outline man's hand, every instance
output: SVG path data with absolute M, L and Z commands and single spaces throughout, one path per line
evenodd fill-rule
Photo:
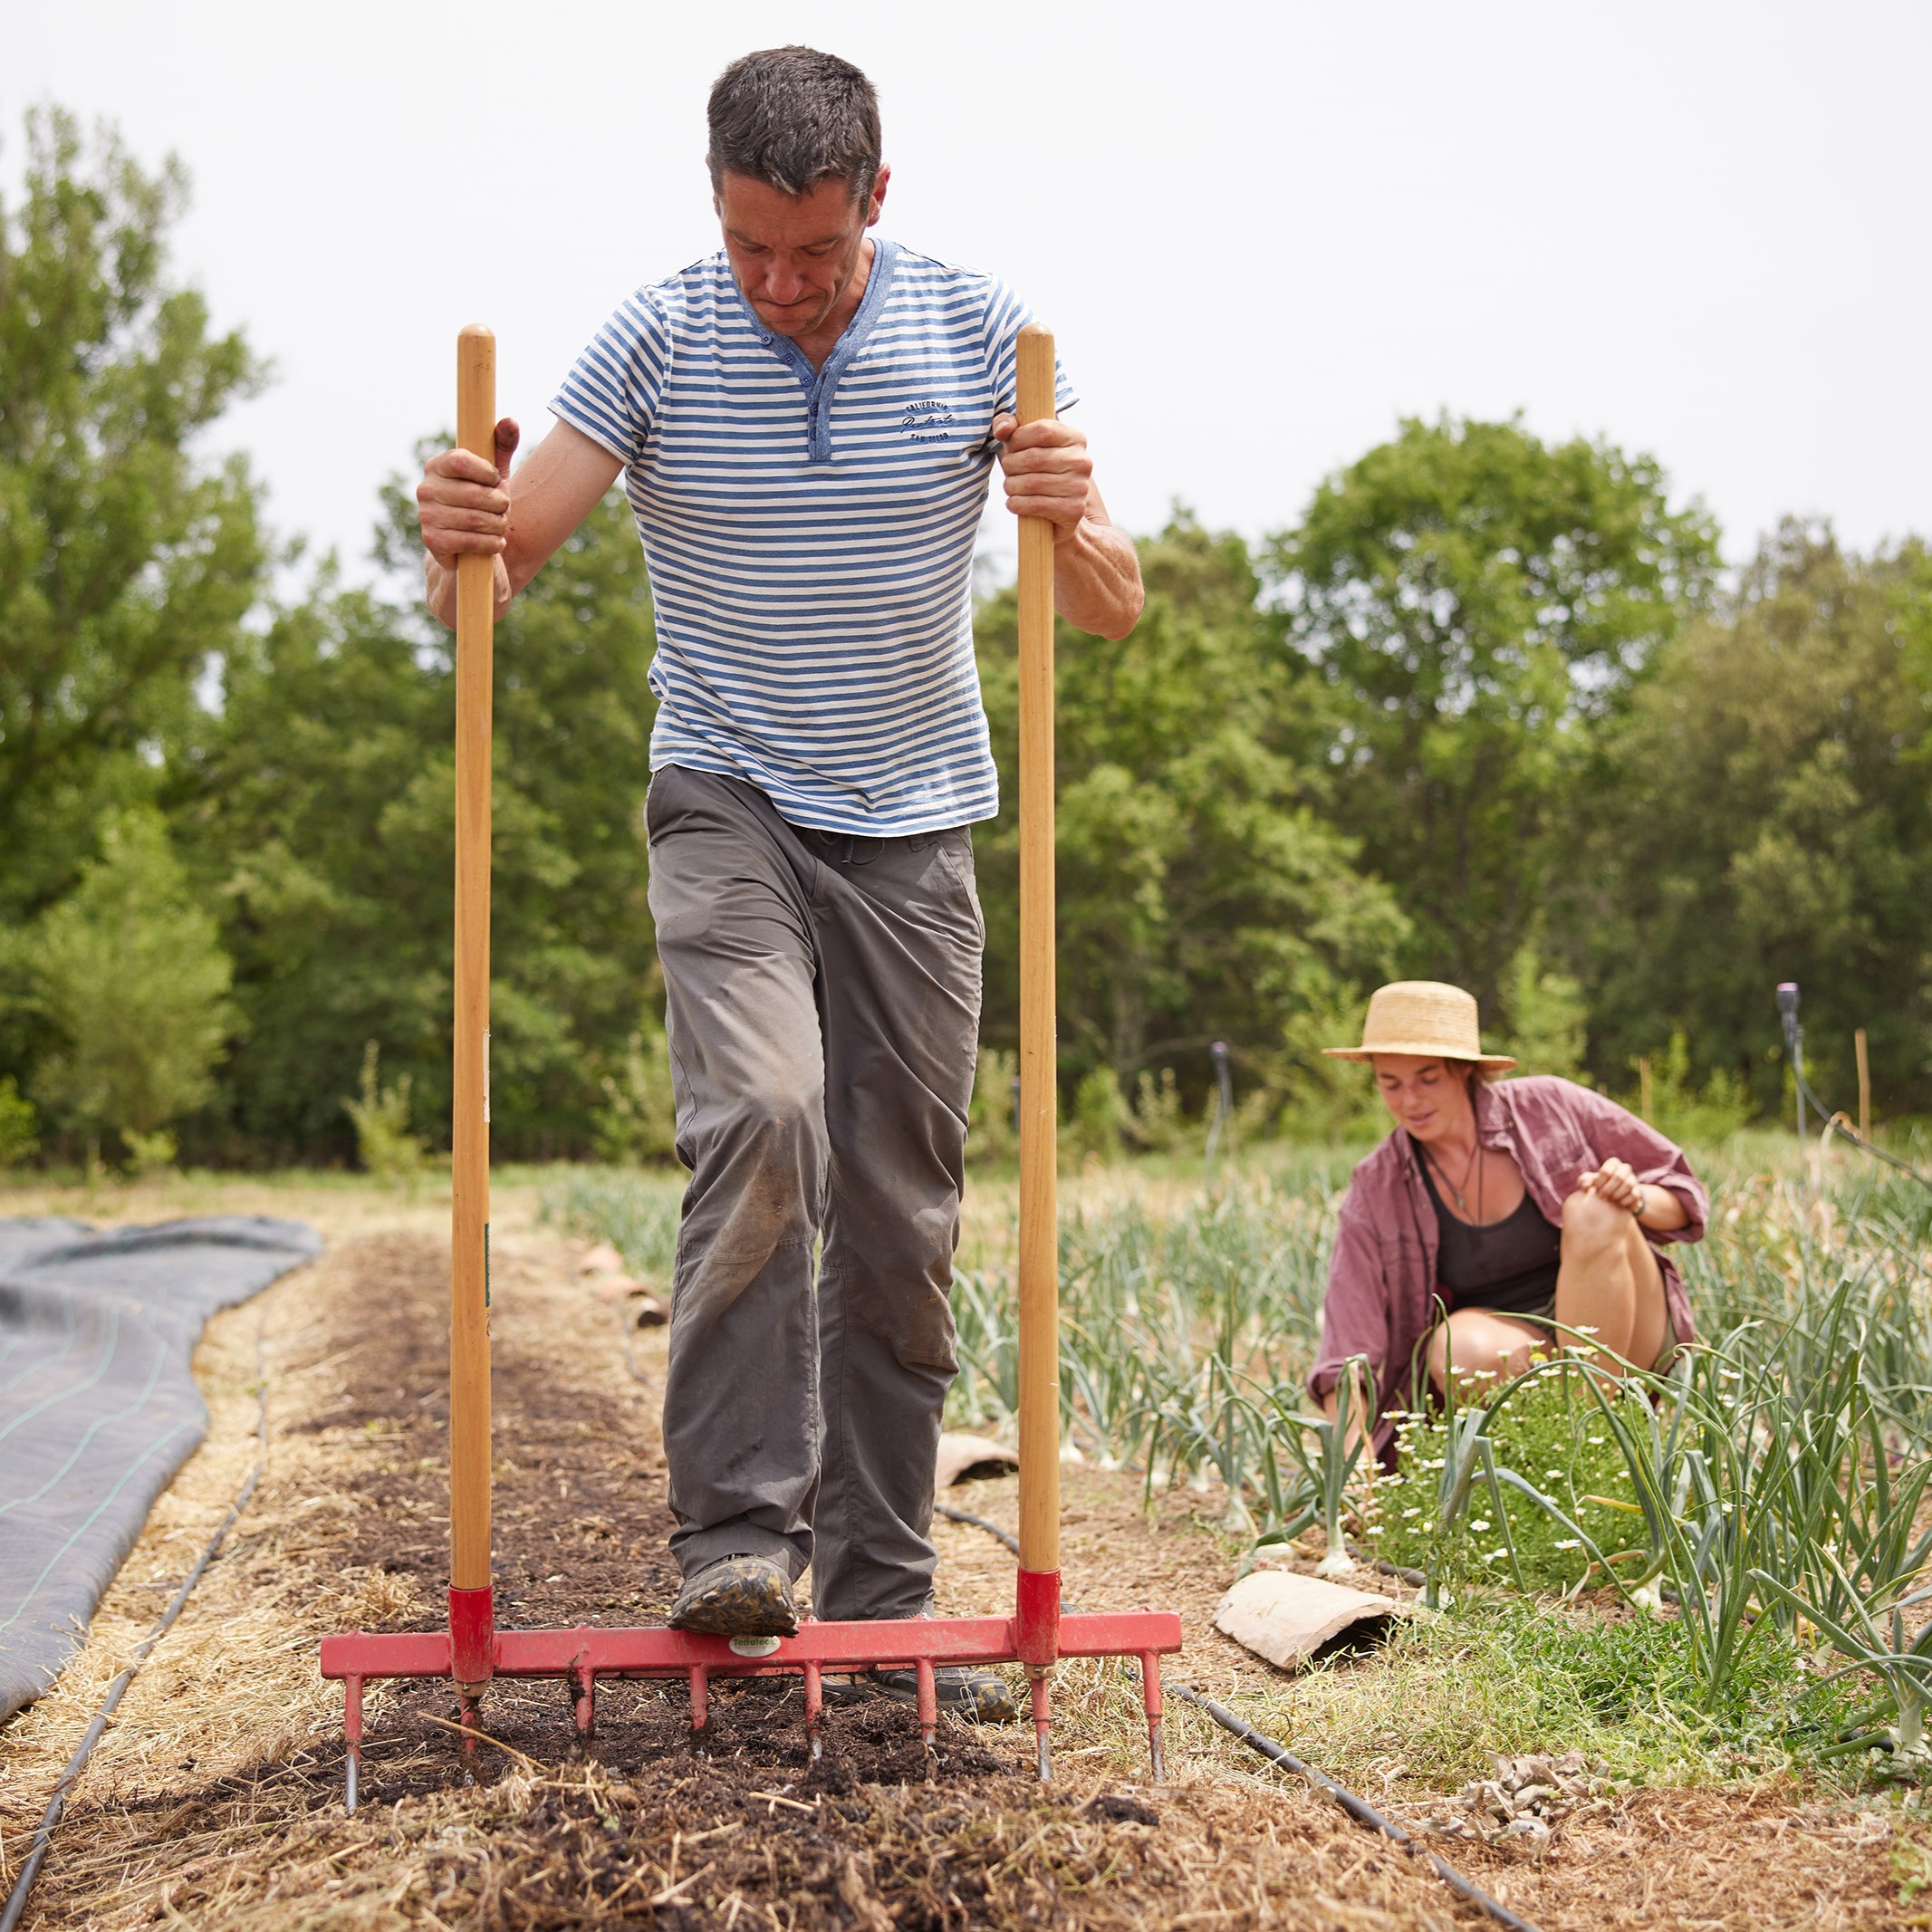
M 422 540 L 429 560 L 426 569 L 427 589 L 432 610 L 449 599 L 458 554 L 482 553 L 493 556 L 495 613 L 501 615 L 511 599 L 512 588 L 504 558 L 508 541 L 510 467 L 520 437 L 519 425 L 506 418 L 495 426 L 495 464 L 462 448 L 447 449 L 429 460 L 416 494 Z
M 1041 419 L 1022 427 L 1011 413 L 995 418 L 991 433 L 999 442 L 1007 506 L 1016 515 L 1049 520 L 1053 531 L 1055 604 L 1060 615 L 1079 628 L 1116 641 L 1126 636 L 1139 618 L 1143 600 L 1138 557 L 1130 539 L 1111 526 L 1096 485 L 1083 430 L 1058 419 Z
M 1056 544 L 1065 541 L 1097 506 L 1092 489 L 1093 466 L 1083 431 L 1072 424 L 1049 418 L 1021 426 L 1014 416 L 1006 413 L 995 419 L 991 433 L 1000 443 L 1007 506 L 1016 516 L 1035 516 L 1053 522 Z

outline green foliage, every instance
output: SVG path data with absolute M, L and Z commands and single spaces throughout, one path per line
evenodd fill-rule
M 1748 1125 L 1754 1112 L 1750 1089 L 1743 1077 L 1721 1066 L 1710 1068 L 1700 1085 L 1694 1081 L 1687 1035 L 1678 1028 L 1662 1054 L 1650 1056 L 1651 1120 L 1659 1130 L 1681 1145 L 1691 1141 L 1705 1146 L 1718 1146 Z M 1639 1096 L 1631 1093 L 1626 1101 L 1634 1110 Z
M 1174 1069 L 1162 1067 L 1158 1077 L 1151 1070 L 1143 1069 L 1137 1079 L 1133 1102 L 1126 1116 L 1126 1126 L 1137 1146 L 1143 1150 L 1173 1153 L 1194 1150 L 1200 1137 L 1186 1116 Z
M 1068 1140 L 1068 1151 L 1075 1156 L 1106 1160 L 1120 1155 L 1123 1125 L 1129 1111 L 1111 1066 L 1097 1066 L 1088 1071 L 1076 1090 Z
M 412 1082 L 418 1120 L 447 1120 L 450 1054 L 454 684 L 449 635 L 415 611 L 363 591 L 337 591 L 325 573 L 312 596 L 232 654 L 222 714 L 204 718 L 178 817 L 198 869 L 221 886 L 249 1038 L 230 1063 L 219 1118 L 235 1152 L 255 1159 L 342 1153 L 347 1124 L 338 1102 L 370 1036 Z M 492 1141 L 504 1157 L 586 1153 L 610 1103 L 602 1077 L 624 1082 L 630 1037 L 655 974 L 641 822 L 652 700 L 645 680 L 653 635 L 646 572 L 628 513 L 614 496 L 597 510 L 497 626 L 492 960 Z
M 1613 1560 L 1644 1525 L 1621 1452 L 1601 1424 L 1579 1371 L 1560 1371 L 1523 1384 L 1501 1399 L 1482 1434 L 1495 1462 L 1478 1468 L 1473 1498 L 1452 1519 L 1443 1521 L 1441 1480 L 1456 1447 L 1456 1412 L 1402 1412 L 1397 1427 L 1400 1459 L 1396 1473 L 1373 1484 L 1363 1498 L 1362 1530 L 1379 1557 L 1450 1578 L 1495 1577 L 1527 1591 L 1563 1591 L 1583 1582 L 1593 1568 L 1584 1538 Z M 1518 1473 L 1556 1501 L 1581 1535 L 1506 1485 L 1493 1472 L 1496 1466 Z
M 38 1150 L 37 1115 L 31 1102 L 22 1095 L 13 1076 L 0 1077 L 0 1170 L 32 1158 Z
M 35 1092 L 45 1106 L 93 1140 L 105 1131 L 149 1134 L 195 1110 L 213 1091 L 213 1072 L 235 1018 L 229 995 L 232 972 L 216 919 L 195 900 L 159 814 L 150 808 L 110 813 L 100 830 L 101 858 L 84 864 L 77 889 L 43 916 L 29 945 L 43 1007 L 62 1043 L 43 1061 L 35 1076 Z
M 572 1233 L 612 1244 L 635 1276 L 664 1282 L 673 1271 L 681 1211 L 681 1184 L 674 1178 L 627 1169 L 581 1168 L 570 1171 L 543 1192 L 541 1217 Z
M 1526 1066 L 1624 1091 L 1634 1058 L 1652 1055 L 1660 1121 L 1701 1135 L 1778 1109 L 1783 1076 L 1769 986 L 1802 982 L 1811 1067 L 1821 1091 L 1849 1104 L 1852 1029 L 1868 1028 L 1880 1115 L 1932 1110 L 1932 560 L 1916 539 L 1860 560 L 1818 528 L 1787 524 L 1720 603 L 1714 528 L 1699 506 L 1674 505 L 1658 466 L 1600 442 L 1542 443 L 1520 422 L 1413 421 L 1329 480 L 1263 554 L 1180 514 L 1141 549 L 1147 613 L 1124 642 L 1058 633 L 1061 1076 L 1072 1149 L 1189 1149 L 1212 1089 L 1208 1043 L 1230 1043 L 1243 1127 L 1355 1139 L 1382 1124 L 1360 1075 L 1319 1053 L 1352 1033 L 1366 991 L 1399 970 L 1458 980 Z M 0 213 L 0 1076 L 25 1088 L 78 1045 L 34 988 L 17 935 L 75 889 L 108 813 L 156 806 L 234 965 L 235 1029 L 205 1100 L 172 1126 L 196 1160 L 342 1159 L 362 1043 L 378 1037 L 426 1126 L 448 1107 L 453 680 L 448 637 L 419 608 L 411 503 L 391 487 L 376 530 L 384 588 L 345 591 L 327 562 L 293 602 L 264 612 L 270 554 L 245 464 L 204 459 L 197 440 L 264 377 L 239 335 L 218 334 L 167 257 L 185 182 L 51 109 L 28 116 L 24 192 Z M 497 630 L 494 1111 L 504 1154 L 662 1158 L 669 1139 L 654 1031 L 637 1019 L 654 985 L 642 834 L 653 629 L 647 575 L 627 507 L 613 495 L 515 602 Z M 1011 1053 L 1016 1012 L 1015 616 L 1010 591 L 978 610 L 976 640 L 1005 810 L 981 835 L 987 1051 Z M 975 1101 L 974 1158 L 1008 1158 L 1011 1125 L 990 1095 Z M 48 1092 L 55 1127 L 81 1104 Z
M 1411 970 L 1466 985 L 1493 1012 L 1505 967 L 1535 927 L 1544 879 L 1562 864 L 1569 794 L 1588 761 L 1592 726 L 1621 706 L 1634 677 L 1709 593 L 1719 562 L 1714 525 L 1699 506 L 1672 510 L 1658 465 L 1598 442 L 1545 446 L 1521 425 L 1416 419 L 1320 488 L 1300 526 L 1274 541 L 1270 559 L 1288 589 L 1294 643 L 1339 700 L 1333 816 L 1373 871 L 1395 886 L 1414 929 L 1403 958 Z
M 1008 1161 L 1017 1156 L 1018 1139 L 1014 1085 L 1017 1076 L 1017 1055 L 1013 1053 L 983 1046 L 978 1053 L 969 1110 L 966 1149 L 968 1160 L 988 1164 Z
M 178 1139 L 168 1129 L 159 1129 L 145 1133 L 127 1128 L 121 1137 L 128 1150 L 130 1167 L 136 1177 L 144 1178 L 164 1174 L 172 1169 L 178 1151 Z
M 654 1014 L 647 1012 L 627 1043 L 620 1073 L 601 1077 L 607 1104 L 593 1117 L 593 1141 L 600 1158 L 613 1163 L 659 1161 L 671 1158 L 676 1147 L 675 1101 L 666 1032 Z
M 1505 1050 L 1517 1059 L 1519 1075 L 1555 1075 L 1590 1084 L 1591 1080 L 1584 1065 L 1587 1050 L 1588 1013 L 1582 987 L 1573 976 L 1547 968 L 1534 939 L 1525 941 L 1512 962 L 1504 990 L 1510 1029 Z
M 1211 534 L 1183 515 L 1141 551 L 1149 593 L 1146 615 L 1128 640 L 1113 644 L 1061 626 L 1057 640 L 1060 1036 L 1071 1088 L 1092 1067 L 1108 1066 L 1129 1091 L 1142 1071 L 1174 1065 L 1191 1101 L 1209 1085 L 1208 1045 L 1217 1036 L 1258 1057 L 1271 1050 L 1309 968 L 1369 980 L 1390 961 L 1407 927 L 1389 890 L 1355 870 L 1353 847 L 1322 816 L 1327 777 L 1321 753 L 1321 688 L 1280 649 L 1279 620 L 1258 607 L 1259 579 L 1239 537 Z M 979 878 L 987 917 L 985 1039 L 1010 1044 L 1017 1013 L 1016 624 L 1011 591 L 983 606 L 976 627 L 1004 809 L 981 836 Z
M 1339 1658 L 1257 1697 L 1235 1699 L 1241 1716 L 1315 1756 L 1331 1773 L 1360 1789 L 1378 1790 L 1397 1739 L 1406 1789 L 1419 1796 L 1493 1774 L 1496 1755 L 1579 1749 L 1619 1782 L 1671 1787 L 1828 1765 L 1831 1745 L 1855 1716 L 1857 1699 L 1843 1684 L 1821 1683 L 1802 1647 L 1774 1634 L 1745 1663 L 1715 1708 L 1700 1705 L 1676 1623 L 1652 1615 L 1610 1616 L 1557 1610 L 1504 1592 L 1461 1593 L 1444 1617 L 1406 1620 L 1377 1653 L 1372 1673 Z
M 1775 982 L 1794 978 L 1803 986 L 1808 1070 L 1820 1092 L 1844 1105 L 1855 1096 L 1852 1033 L 1867 1026 L 1879 1108 L 1926 1108 L 1932 1090 L 1924 1043 L 1932 1019 L 1932 658 L 1919 644 L 1932 633 L 1932 569 L 1917 543 L 1865 561 L 1843 553 L 1826 530 L 1789 523 L 1764 544 L 1732 604 L 1669 644 L 1605 741 L 1601 770 L 1579 812 L 1596 829 L 1588 864 L 1576 868 L 1565 915 L 1573 956 L 1592 962 L 1593 1044 L 1599 1065 L 1617 1067 L 1681 1029 L 1697 1077 L 1712 1068 L 1749 1079 L 1756 1110 L 1778 1111 L 1783 1079 L 1771 995 Z
M 177 742 L 193 712 L 196 677 L 233 642 L 263 587 L 265 554 L 246 466 L 239 457 L 211 464 L 196 452 L 197 437 L 260 382 L 262 371 L 237 334 L 211 335 L 204 298 L 170 279 L 167 235 L 186 202 L 186 177 L 174 160 L 149 174 L 105 131 L 84 143 L 72 116 L 50 108 L 28 113 L 24 199 L 0 213 L 0 913 L 21 918 L 72 886 L 105 810 L 153 798 L 167 777 L 156 754 Z
M 1297 976 L 1297 1001 L 1282 1021 L 1278 1045 L 1267 1061 L 1273 1083 L 1283 1099 L 1276 1129 L 1291 1139 L 1332 1143 L 1372 1139 L 1388 1130 L 1389 1119 L 1362 1065 L 1326 1057 L 1324 1049 L 1360 1042 L 1368 1000 L 1355 985 L 1338 985 L 1330 975 L 1312 971 Z
M 380 1045 L 373 1038 L 366 1043 L 357 1097 L 341 1102 L 355 1129 L 358 1156 L 365 1170 L 384 1183 L 400 1185 L 413 1194 L 424 1164 L 424 1139 L 409 1131 L 411 1079 L 407 1073 L 388 1088 L 380 1081 Z

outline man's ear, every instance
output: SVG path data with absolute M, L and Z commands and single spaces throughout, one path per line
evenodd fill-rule
M 875 175 L 870 197 L 870 204 L 866 222 L 868 227 L 876 225 L 879 217 L 889 183 L 890 168 L 882 161 Z

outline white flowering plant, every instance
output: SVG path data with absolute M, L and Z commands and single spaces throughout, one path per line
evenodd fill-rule
M 1396 1412 L 1397 1470 L 1374 1485 L 1365 1533 L 1379 1558 L 1447 1580 L 1480 1574 L 1532 1591 L 1564 1591 L 1612 1580 L 1598 1569 L 1591 1546 L 1631 1579 L 1642 1568 L 1648 1543 L 1624 1456 L 1601 1430 L 1602 1411 L 1584 1386 L 1581 1368 L 1552 1365 L 1542 1373 L 1491 1391 L 1489 1403 Z M 1549 1499 L 1570 1524 L 1519 1491 L 1504 1471 Z M 1458 1504 L 1456 1477 L 1466 1475 Z

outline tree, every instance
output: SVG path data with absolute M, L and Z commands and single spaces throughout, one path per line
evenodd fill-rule
M 1326 781 L 1316 755 L 1323 695 L 1280 647 L 1279 621 L 1256 605 L 1260 582 L 1240 537 L 1211 534 L 1183 515 L 1141 550 L 1148 608 L 1129 639 L 1115 644 L 1060 626 L 1056 644 L 1061 1042 L 1072 1091 L 1084 1073 L 1103 1066 L 1131 1093 L 1140 1073 L 1178 1061 L 1194 1089 L 1206 1085 L 1210 1042 L 1226 1037 L 1254 1069 L 1275 1053 L 1284 1018 L 1304 1002 L 1311 979 L 1374 976 L 1389 961 L 1406 928 L 1386 889 L 1354 870 L 1354 845 L 1322 816 Z M 1010 591 L 983 606 L 976 630 L 1004 802 L 1000 818 L 982 831 L 980 875 L 987 920 L 985 1039 L 998 1044 L 1014 1038 L 1017 994 L 1016 616 Z
M 28 115 L 24 200 L 0 212 L 0 915 L 28 916 L 71 887 L 106 808 L 153 796 L 158 748 L 191 710 L 196 678 L 232 644 L 261 587 L 265 558 L 246 466 L 238 457 L 211 466 L 192 455 L 193 439 L 262 377 L 239 334 L 212 335 L 203 297 L 170 281 L 165 237 L 185 202 L 186 178 L 172 159 L 149 175 L 103 130 L 86 149 L 72 117 L 53 108 Z
M 1853 1029 L 1868 1027 L 1880 1106 L 1932 1106 L 1932 1073 L 1925 1046 L 1932 1000 L 1932 660 L 1919 646 L 1932 631 L 1932 571 L 1918 541 L 1864 561 L 1841 550 L 1827 527 L 1788 522 L 1764 544 L 1730 604 L 1668 647 L 1609 740 L 1585 809 L 1599 827 L 1565 911 L 1571 953 L 1591 975 L 1592 1058 L 1607 1075 L 1638 1053 L 1661 1053 L 1675 1031 L 1687 1035 L 1687 1073 L 1749 1076 L 1764 1112 L 1781 1110 L 1783 1075 L 1773 989 L 1783 979 L 1802 985 L 1809 1066 L 1822 1094 L 1850 1096 Z
M 1363 864 L 1392 884 L 1415 927 L 1403 960 L 1408 970 L 1456 982 L 1494 1004 L 1512 958 L 1531 936 L 1547 878 L 1562 866 L 1566 799 L 1589 759 L 1591 727 L 1620 708 L 1648 660 L 1710 597 L 1718 561 L 1714 524 L 1698 505 L 1673 511 L 1659 466 L 1600 442 L 1545 446 L 1518 423 L 1416 420 L 1319 488 L 1300 527 L 1273 541 L 1269 558 L 1284 588 L 1293 643 L 1341 702 L 1332 808 L 1338 826 L 1359 840 Z
M 226 1068 L 216 1106 L 201 1129 L 210 1150 L 234 1159 L 347 1158 L 352 1145 L 340 1096 L 353 1089 L 368 1042 L 377 1041 L 385 1071 L 408 1079 L 414 1128 L 447 1142 L 452 960 L 454 677 L 451 637 L 413 603 L 369 591 L 341 591 L 325 572 L 310 595 L 230 655 L 222 713 L 205 716 L 170 772 L 168 796 L 186 853 L 208 889 L 220 893 L 248 1033 Z M 612 496 L 561 551 L 496 628 L 493 870 L 493 1143 L 504 1156 L 588 1154 L 609 1076 L 621 1078 L 655 968 L 641 817 L 654 701 L 646 680 L 654 632 L 644 560 L 623 500 Z M 415 566 L 408 503 L 390 492 L 380 552 L 400 572 Z
M 103 1131 L 117 1131 L 131 1147 L 201 1105 L 213 1087 L 211 1074 L 235 1017 L 228 997 L 232 972 L 213 917 L 194 900 L 159 813 L 146 808 L 112 812 L 101 829 L 101 857 L 84 865 L 79 886 L 41 918 L 29 950 L 45 1008 L 64 1043 L 43 1062 L 35 1079 L 35 1096 L 97 1143 Z

